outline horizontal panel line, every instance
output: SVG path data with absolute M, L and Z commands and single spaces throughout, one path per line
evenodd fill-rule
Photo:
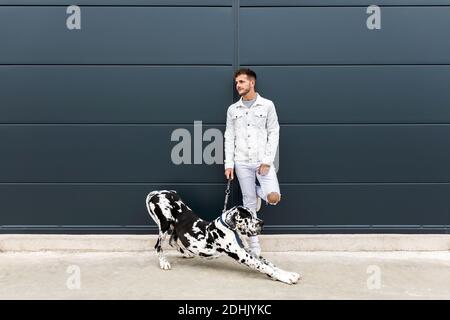
M 395 63 L 382 63 L 360 64 L 342 63 L 340 64 L 241 64 L 242 67 L 299 67 L 310 67 L 333 66 L 341 67 L 356 66 L 362 66 L 367 67 L 374 66 L 372 67 L 383 66 L 450 66 L 450 63 L 426 63 L 428 64 L 420 63 L 401 63 L 403 64 Z
M 19 66 L 17 67 L 24 66 L 28 67 L 39 66 L 51 66 L 55 67 L 62 66 L 79 66 L 102 67 L 107 67 L 105 66 L 112 67 L 160 67 L 158 66 L 165 67 L 196 67 L 200 66 L 215 67 L 232 67 L 232 64 L 174 64 L 4 64 L 0 63 L 0 67 L 7 66 Z
M 80 4 L 76 6 L 83 7 L 100 7 L 98 8 L 107 7 L 118 7 L 122 8 L 133 7 L 141 7 L 145 8 L 148 7 L 153 7 L 174 8 L 172 7 L 181 8 L 199 7 L 210 8 L 220 8 L 222 7 L 227 8 L 231 8 L 233 4 L 227 5 L 223 4 L 219 5 L 206 5 L 196 4 L 190 5 L 182 4 L 184 5 L 172 4 L 174 5 L 167 4 L 161 5 L 157 4 L 141 5 L 127 4 L 129 5 L 119 5 L 97 4 Z M 31 4 L 22 4 L 6 5 L 0 4 L 0 8 L 3 7 L 66 7 L 70 6 L 69 4 L 65 5 L 47 4 L 37 4 L 39 5 Z
M 121 7 L 119 8 L 126 7 L 153 7 L 174 8 L 172 7 L 181 8 L 199 7 L 212 8 L 231 8 L 232 4 L 228 5 L 224 4 L 217 5 L 185 4 L 182 5 L 178 4 L 151 4 L 147 5 L 139 4 L 129 4 L 125 5 L 111 4 L 80 4 L 79 7 Z M 370 5 L 335 5 L 337 4 L 329 5 L 284 5 L 282 4 L 278 5 L 274 4 L 270 5 L 260 5 L 242 4 L 239 8 L 293 8 L 297 7 L 301 8 L 305 7 L 322 8 L 339 8 L 343 7 L 345 8 L 349 7 L 362 8 L 366 8 Z M 449 4 L 417 4 L 413 5 L 409 4 L 401 5 L 397 4 L 393 5 L 388 4 L 384 5 L 378 4 L 379 7 L 395 7 L 399 8 L 412 7 L 449 7 Z M 5 4 L 7 5 L 0 4 L 0 7 L 66 7 L 70 4 L 65 5 L 49 4 Z
M 407 228 L 411 228 L 415 229 L 420 228 L 439 228 L 446 227 L 446 225 L 379 225 L 375 226 L 367 225 L 296 225 L 264 225 L 264 228 L 330 228 Z M 30 227 L 49 228 L 140 228 L 138 229 L 147 228 L 158 228 L 153 224 L 148 226 L 136 225 L 0 225 L 1 228 L 26 228 Z
M 154 184 L 161 185 L 213 185 L 226 186 L 226 182 L 222 183 L 211 183 L 207 182 L 201 183 L 177 182 L 173 183 L 167 182 L 0 182 L 0 186 L 3 185 L 103 185 L 107 186 L 112 185 L 156 185 Z
M 439 185 L 444 184 L 442 185 L 450 184 L 450 182 L 341 182 L 337 183 L 317 182 L 311 182 L 307 183 L 280 183 L 280 185 L 325 185 L 329 186 L 338 185 Z
M 232 0 L 228 1 L 222 1 L 222 3 L 231 3 L 229 4 L 219 4 L 215 5 L 207 4 L 182 4 L 176 3 L 172 4 L 168 3 L 162 4 L 123 4 L 125 5 L 117 4 L 79 4 L 78 7 L 151 7 L 168 7 L 166 8 L 179 7 L 185 8 L 194 7 L 209 7 L 213 8 L 220 7 L 232 8 Z M 279 4 L 274 3 L 266 5 L 262 4 L 240 4 L 239 8 L 272 8 L 285 7 L 289 8 L 296 7 L 315 7 L 319 8 L 328 7 L 334 8 L 347 7 L 356 7 L 365 8 L 370 5 L 358 4 L 335 4 L 329 5 L 323 4 L 323 5 Z M 409 7 L 449 7 L 450 4 L 430 4 L 424 1 L 424 4 L 378 4 L 379 7 L 396 7 L 400 8 Z M 0 7 L 66 7 L 70 5 L 68 4 L 15 4 L 0 4 Z
M 287 123 L 280 123 L 280 125 L 285 126 L 342 126 L 396 126 L 432 126 L 436 125 L 438 126 L 445 125 L 449 125 L 450 123 L 445 123 L 438 122 L 434 123 L 305 123 L 301 124 Z
M 191 121 L 190 123 L 0 123 L 0 126 L 182 126 L 180 125 L 187 126 L 194 126 L 194 121 L 201 121 L 200 119 Z M 225 122 L 223 123 L 210 123 L 212 124 L 202 122 L 202 125 L 216 125 L 225 126 Z
M 418 63 L 400 64 L 396 63 L 362 64 L 342 63 L 340 64 L 240 64 L 241 67 L 261 66 L 266 67 L 298 67 L 302 66 L 306 67 L 335 66 L 341 67 L 356 66 L 371 66 L 375 67 L 380 66 L 450 66 L 450 63 L 430 63 L 426 64 L 422 63 Z M 88 64 L 84 63 L 63 64 L 37 64 L 33 63 L 27 64 L 28 63 L 20 64 L 8 64 L 0 63 L 0 67 L 3 66 L 100 66 L 98 67 L 105 66 L 158 66 L 169 67 L 171 66 L 175 67 L 184 66 L 188 67 L 190 66 L 194 67 L 198 66 L 221 67 L 232 67 L 232 63 L 228 64 L 178 64 L 174 63 L 170 64 L 106 64 Z
M 366 225 L 368 226 L 336 225 L 327 225 L 329 226 L 321 225 L 265 225 L 263 229 L 283 229 L 287 230 L 298 229 L 311 229 L 309 230 L 319 229 L 330 230 L 328 229 L 343 230 L 349 229 L 354 230 L 362 229 L 367 230 L 374 230 L 395 229 L 404 230 L 445 229 L 449 229 L 450 227 L 444 224 L 445 225 L 438 225 L 428 226 L 424 225 L 410 226 L 389 225 L 379 226 L 374 226 Z M 159 228 L 155 225 L 143 226 L 127 226 L 87 225 L 77 225 L 73 226 L 57 225 L 47 225 L 43 226 L 35 225 L 0 225 L 0 230 L 23 229 L 49 230 L 54 229 L 90 230 L 92 229 L 103 230 L 124 230 L 128 229 L 135 230 L 156 230 Z
M 194 186 L 211 185 L 226 186 L 225 180 L 223 183 L 217 182 L 0 182 L 0 186 L 5 185 L 103 185 L 107 186 L 124 185 L 124 186 L 131 185 L 196 185 Z M 449 185 L 450 182 L 344 182 L 334 183 L 318 182 L 296 183 L 286 183 L 280 182 L 280 186 L 306 186 L 310 185 L 312 186 L 316 185 L 321 186 L 332 186 L 363 185 L 434 185 Z M 224 165 L 220 164 L 218 165 L 222 166 Z
M 335 5 L 337 4 L 331 5 L 281 5 L 283 4 L 277 5 L 254 5 L 248 4 L 250 5 L 241 5 L 240 8 L 297 8 L 295 7 L 301 8 L 305 7 L 320 8 L 366 8 L 370 5 L 369 4 L 365 5 Z M 383 8 L 381 7 L 402 8 L 417 7 L 421 8 L 426 7 L 450 7 L 450 4 L 438 4 L 434 5 L 430 4 L 422 4 L 412 5 L 408 4 L 402 5 L 385 5 L 377 4 L 378 7 Z
M 187 123 L 0 123 L 0 126 L 129 126 L 127 127 L 137 126 L 194 126 L 194 121 L 202 121 L 202 125 L 211 126 L 225 126 L 225 122 L 223 123 L 214 123 L 204 122 L 200 119 L 195 119 L 191 122 Z M 288 127 L 293 126 L 446 126 L 450 125 L 450 123 L 300 123 L 297 124 L 293 123 L 285 123 L 279 122 L 280 126 Z
M 294 224 L 290 225 L 264 225 L 264 228 L 301 228 L 374 228 L 372 229 L 379 228 L 410 228 L 414 229 L 421 228 L 440 228 L 448 226 L 446 225 L 405 225 L 350 225 L 301 225 Z

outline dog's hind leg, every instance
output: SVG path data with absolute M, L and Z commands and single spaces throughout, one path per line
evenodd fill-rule
M 174 243 L 174 247 L 183 255 L 183 258 L 194 258 L 195 256 L 195 255 L 185 249 L 181 248 L 181 247 L 178 243 Z
M 164 255 L 163 249 L 162 247 L 168 234 L 168 231 L 164 232 L 161 231 L 158 238 L 155 248 L 157 252 L 158 255 L 160 268 L 164 270 L 170 270 L 171 266 Z

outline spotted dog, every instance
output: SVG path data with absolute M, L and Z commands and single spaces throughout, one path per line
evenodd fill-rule
M 159 228 L 159 235 L 155 248 L 159 257 L 159 265 L 164 271 L 172 268 L 164 255 L 162 247 L 168 235 L 170 236 L 169 245 L 175 248 L 185 257 L 190 258 L 196 256 L 208 258 L 215 258 L 226 255 L 240 263 L 265 274 L 274 280 L 278 280 L 288 284 L 294 284 L 301 278 L 298 273 L 284 271 L 262 257 L 255 257 L 245 247 L 243 240 L 245 236 L 253 236 L 261 233 L 263 221 L 257 218 L 255 213 L 243 206 L 236 206 L 224 212 L 216 219 L 210 222 L 201 219 L 184 203 L 176 191 L 172 190 L 160 190 L 149 193 L 146 199 L 148 212 Z

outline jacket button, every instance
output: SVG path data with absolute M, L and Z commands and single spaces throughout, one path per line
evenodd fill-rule
M 247 136 L 250 137 L 250 135 Z
M 250 126 L 250 124 L 247 125 Z

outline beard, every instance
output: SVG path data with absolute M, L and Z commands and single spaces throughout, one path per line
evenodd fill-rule
M 250 89 L 249 87 L 249 89 L 245 89 L 238 94 L 242 97 L 243 96 L 244 96 L 249 93 Z

